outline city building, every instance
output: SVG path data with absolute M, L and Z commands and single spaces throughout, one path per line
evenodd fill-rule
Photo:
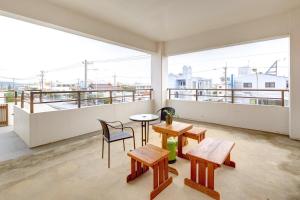
M 289 78 L 287 77 L 277 75 L 277 61 L 264 73 L 257 73 L 254 69 L 254 71 L 249 67 L 243 67 L 239 68 L 239 72 L 238 76 L 234 80 L 234 89 L 246 89 L 253 90 L 262 89 L 266 91 L 237 91 L 235 95 L 241 96 L 245 95 L 249 97 L 255 97 L 247 99 L 243 98 L 239 98 L 235 99 L 236 103 L 256 104 L 273 105 L 281 105 L 281 94 L 277 92 L 267 91 L 265 90 L 274 90 L 289 89 Z M 286 104 L 288 100 L 288 96 L 285 96 Z
M 172 88 L 183 89 L 200 89 L 198 92 L 199 98 L 199 100 L 203 100 L 204 101 L 209 99 L 211 98 L 204 96 L 206 95 L 210 95 L 212 91 L 202 90 L 201 89 L 211 89 L 212 87 L 212 81 L 211 79 L 207 79 L 200 77 L 194 77 L 192 74 L 192 67 L 190 66 L 183 66 L 182 69 L 182 73 L 176 74 L 172 74 L 172 73 L 168 75 L 168 87 Z M 195 95 L 196 90 L 187 91 L 183 91 L 177 90 L 175 96 L 176 98 L 190 100 L 196 98 L 192 96 L 187 96 L 190 95 Z

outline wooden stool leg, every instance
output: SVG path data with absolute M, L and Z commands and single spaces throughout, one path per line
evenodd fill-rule
M 191 159 L 191 179 L 185 178 L 184 183 L 188 186 L 201 192 L 202 192 L 215 199 L 218 200 L 220 199 L 220 194 L 216 191 L 214 189 L 214 171 L 216 167 L 214 164 L 210 163 L 206 163 L 202 161 L 198 160 L 197 162 L 193 159 L 192 161 Z M 195 180 L 196 178 L 196 164 L 198 161 L 199 166 L 198 171 L 198 184 Z M 207 168 L 207 178 L 206 177 L 206 166 Z M 207 180 L 207 184 L 206 181 L 206 179 Z
M 153 199 L 162 191 L 169 185 L 172 183 L 172 177 L 168 177 L 168 158 L 165 158 L 165 159 L 161 161 L 157 164 L 153 166 L 153 190 L 150 194 L 150 198 L 151 200 Z M 169 178 L 166 178 L 167 177 Z
M 198 161 L 198 183 L 204 186 L 206 186 L 206 164 L 204 162 Z
M 213 190 L 214 190 L 214 171 L 215 169 L 213 164 L 209 163 L 208 164 L 208 168 L 207 172 L 208 170 L 207 180 L 208 178 L 207 183 L 207 187 Z
M 235 162 L 231 161 L 230 156 L 230 154 L 229 154 L 224 162 L 224 165 L 235 168 L 236 165 Z
M 127 177 L 127 182 L 129 182 L 140 176 L 144 173 L 148 171 L 149 168 L 146 166 L 144 164 L 142 168 L 142 163 L 137 161 L 132 158 L 131 159 L 131 172 Z
M 166 181 L 169 177 L 168 174 L 168 158 L 167 158 L 163 161 L 165 162 L 164 167 L 164 175 Z
M 191 180 L 195 182 L 196 182 L 196 170 L 197 166 L 196 165 L 197 163 L 195 159 L 191 159 L 191 170 L 190 168 L 191 171 L 190 172 Z
M 156 164 L 155 166 L 154 164 L 153 171 L 153 189 L 156 189 L 158 186 L 158 164 Z
M 141 175 L 142 174 L 142 170 L 141 163 L 137 161 L 137 176 Z

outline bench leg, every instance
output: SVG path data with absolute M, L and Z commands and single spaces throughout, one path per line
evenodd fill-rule
M 183 154 L 183 149 L 184 143 L 183 145 L 184 139 L 185 137 L 181 135 L 179 136 L 178 137 L 178 141 L 177 152 L 177 156 L 181 158 L 189 160 L 188 156 L 185 154 Z
M 153 190 L 150 194 L 150 200 L 154 199 L 156 196 L 168 186 L 172 183 L 172 177 L 169 177 L 168 174 L 168 158 L 165 158 L 165 159 L 161 161 L 157 164 L 153 166 Z
M 204 162 L 204 161 L 192 159 L 191 162 L 191 176 L 189 180 L 189 178 L 185 178 L 184 183 L 185 181 L 185 185 L 204 193 L 213 198 L 217 200 L 221 199 L 220 198 L 220 194 L 216 191 L 214 189 L 214 170 L 218 167 L 213 164 Z M 198 171 L 197 168 L 197 163 L 198 165 Z M 198 180 L 197 182 L 197 178 L 198 176 Z
M 231 161 L 230 156 L 230 154 L 229 154 L 224 162 L 224 165 L 235 168 L 236 165 L 235 162 Z
M 140 176 L 144 173 L 148 171 L 149 169 L 149 167 L 145 165 L 142 165 L 142 163 L 137 161 L 132 158 L 131 159 L 131 172 L 127 177 L 127 182 L 129 182 L 135 179 Z

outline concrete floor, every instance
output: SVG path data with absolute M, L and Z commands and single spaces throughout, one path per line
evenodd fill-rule
M 111 168 L 107 169 L 107 155 L 102 161 L 101 156 L 101 137 L 97 133 L 84 136 L 33 149 L 33 155 L 22 157 L 13 161 L 0 163 L 0 200 L 10 200 L 61 199 L 65 200 L 84 199 L 90 200 L 99 199 L 107 199 L 112 200 L 123 199 L 138 200 L 149 199 L 149 194 L 152 189 L 152 170 L 128 185 L 125 178 L 129 173 L 130 161 L 122 147 L 122 142 L 113 143 L 111 149 L 112 153 Z M 223 166 L 216 171 L 215 189 L 221 193 L 221 199 L 235 200 L 281 200 L 285 199 L 292 200 L 300 199 L 300 142 L 291 140 L 284 136 L 236 128 L 193 122 L 194 126 L 199 126 L 208 128 L 207 136 L 235 141 L 236 145 L 232 153 L 232 159 L 238 164 L 236 169 Z M 184 185 L 184 178 L 189 176 L 189 161 L 178 159 L 174 166 L 179 170 L 180 176 L 173 176 L 173 184 L 156 197 L 157 200 L 172 200 L 176 199 L 191 200 L 210 199 L 209 197 Z M 152 131 L 149 143 L 160 145 L 160 137 Z M 141 136 L 139 124 L 130 124 L 135 128 L 137 136 Z M 127 150 L 132 149 L 132 141 L 128 140 L 126 144 Z M 141 146 L 140 137 L 138 137 L 136 145 Z M 189 149 L 196 143 L 189 141 Z
M 18 158 L 23 156 L 30 155 L 32 151 L 31 151 L 19 136 L 13 131 L 13 127 L 12 126 L 8 126 L 6 127 L 0 127 L 0 163 L 9 160 Z

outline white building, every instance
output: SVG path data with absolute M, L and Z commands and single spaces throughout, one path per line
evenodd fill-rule
M 172 73 L 168 75 L 168 84 L 169 88 L 184 89 L 210 89 L 212 86 L 212 80 L 199 77 L 193 77 L 192 74 L 192 67 L 190 66 L 183 66 L 182 71 L 183 72 L 176 75 Z M 195 95 L 196 91 L 195 90 L 187 91 L 181 91 L 179 90 L 175 92 L 175 98 L 186 99 L 195 99 L 195 97 L 191 96 L 183 96 L 186 95 Z M 205 95 L 208 95 L 212 92 L 204 90 L 199 90 L 198 93 L 199 97 L 198 99 L 203 101 L 204 100 L 208 100 L 208 97 L 205 97 Z
M 248 89 L 273 90 L 277 90 L 288 89 L 288 77 L 274 75 L 269 73 L 269 69 L 266 73 L 251 73 L 251 67 L 243 67 L 239 69 L 239 75 L 235 80 L 234 87 L 237 89 Z M 279 91 L 243 91 L 241 92 L 236 92 L 235 95 L 238 96 L 261 97 L 262 98 L 253 98 L 245 99 L 239 98 L 235 99 L 235 103 L 241 103 L 260 104 L 275 105 L 280 104 L 281 92 Z M 287 95 L 284 100 L 287 101 Z M 270 99 L 264 99 L 264 97 Z

